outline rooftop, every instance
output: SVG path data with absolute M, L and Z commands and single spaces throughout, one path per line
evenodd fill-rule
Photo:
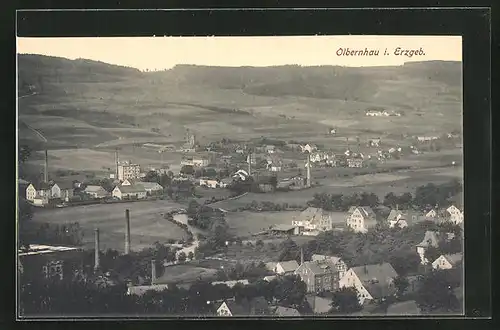
M 283 224 L 279 224 L 274 226 L 270 229 L 273 231 L 285 231 L 287 232 L 296 228 L 296 226 L 292 225 Z
M 168 289 L 168 284 L 157 284 L 155 285 L 131 286 L 129 287 L 128 288 L 127 294 L 132 295 L 136 295 L 141 296 L 145 294 L 146 292 L 151 291 L 155 291 L 159 292 Z
M 33 255 L 51 253 L 66 251 L 74 251 L 79 249 L 75 247 L 54 246 L 42 245 L 34 244 L 30 244 L 29 246 L 29 250 L 27 251 L 21 251 L 20 249 L 18 255 L 21 256 Z
M 299 266 L 299 265 L 296 260 L 292 260 L 288 261 L 283 261 L 278 263 L 283 269 L 286 272 L 292 272 L 296 270 Z
M 274 314 L 277 316 L 293 317 L 297 316 L 301 316 L 301 314 L 296 309 L 287 307 L 279 306 L 275 309 Z
M 377 264 L 354 267 L 352 269 L 361 282 L 363 282 L 363 285 L 374 298 L 378 298 L 387 296 L 392 294 L 395 289 L 389 286 L 388 280 L 396 278 L 398 275 L 390 263 L 383 263 L 381 264 Z

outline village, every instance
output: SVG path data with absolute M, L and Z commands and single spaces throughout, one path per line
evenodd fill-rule
M 223 140 L 204 145 L 188 130 L 183 146 L 146 143 L 140 147 L 153 152 L 180 155 L 181 163 L 146 167 L 137 162 L 120 160 L 119 149 L 113 150 L 115 168 L 101 176 L 86 180 L 69 180 L 49 174 L 49 151 L 45 150 L 43 178 L 34 183 L 19 178 L 19 194 L 33 214 L 52 219 L 50 224 L 58 226 L 74 221 L 86 230 L 85 242 L 57 246 L 35 241 L 42 238 L 39 230 L 20 244 L 18 267 L 21 273 L 31 278 L 44 277 L 53 281 L 74 281 L 93 285 L 98 295 L 110 288 L 123 291 L 124 296 L 147 306 L 146 313 L 218 316 L 265 316 L 304 317 L 312 315 L 413 315 L 460 312 L 463 287 L 461 279 L 464 212 L 460 184 L 453 181 L 417 186 L 415 191 L 399 195 L 387 183 L 380 198 L 368 188 L 360 194 L 341 184 L 363 177 L 416 170 L 406 164 L 423 155 L 444 153 L 459 144 L 459 135 L 453 132 L 435 136 L 407 136 L 394 143 L 375 137 L 365 140 L 349 137 L 332 148 L 306 143 L 263 138 L 250 141 Z M 155 219 L 181 230 L 179 236 L 157 241 L 153 244 L 136 244 L 141 235 L 142 207 L 155 214 Z M 450 305 L 427 307 L 423 291 L 431 288 L 438 294 L 449 294 Z M 152 301 L 183 294 L 189 302 L 183 310 Z M 112 207 L 118 215 L 107 219 L 105 211 L 101 220 L 85 224 L 85 218 L 92 212 Z M 365 116 L 402 116 L 370 109 Z M 339 194 L 322 192 L 321 187 L 338 184 Z M 461 166 L 455 159 L 439 165 L 445 170 Z M 325 134 L 335 137 L 342 134 L 337 128 L 330 128 Z M 115 240 L 120 247 L 115 249 L 107 240 Z M 110 235 L 111 223 L 118 228 Z

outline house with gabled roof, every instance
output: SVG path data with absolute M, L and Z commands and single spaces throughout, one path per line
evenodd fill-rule
M 426 231 L 426 232 L 423 239 L 416 247 L 417 254 L 420 256 L 421 260 L 421 264 L 425 264 L 429 263 L 429 260 L 425 257 L 425 253 L 428 248 L 431 247 L 435 247 L 435 248 L 439 247 L 441 240 L 441 238 L 438 232 L 432 231 Z
M 387 219 L 390 228 L 404 228 L 422 221 L 426 220 L 426 218 L 421 216 L 415 212 L 407 211 L 401 211 L 397 209 L 396 210 L 392 209 Z
M 309 207 L 303 211 L 292 221 L 292 225 L 299 227 L 299 232 L 303 233 L 309 231 L 327 231 L 333 229 L 333 222 L 331 213 L 321 208 Z
M 47 199 L 51 198 L 51 188 L 49 184 L 43 182 L 39 184 L 30 183 L 26 189 L 26 199 L 31 202 L 32 202 L 38 197 L 43 197 Z
M 84 191 L 87 195 L 88 194 L 97 199 L 108 197 L 110 194 L 109 192 L 105 190 L 102 186 L 96 185 L 87 185 Z
M 457 207 L 454 205 L 452 205 L 446 209 L 449 215 L 449 221 L 457 225 L 462 224 L 464 219 L 464 215 L 462 210 L 461 210 Z
M 442 255 L 435 260 L 432 264 L 433 269 L 451 269 L 455 267 L 462 262 L 463 258 L 463 254 L 461 253 L 457 253 L 453 254 L 448 254 Z
M 60 182 L 58 183 L 54 183 L 51 188 L 51 197 L 54 198 L 61 199 L 65 201 L 69 201 L 73 196 L 74 191 L 74 187 L 72 182 Z
M 287 261 L 282 261 L 277 263 L 273 270 L 276 274 L 281 275 L 289 275 L 294 273 L 295 271 L 299 266 L 299 265 L 296 260 L 291 260 Z
M 361 305 L 366 301 L 378 301 L 385 300 L 386 298 L 395 294 L 397 290 L 394 284 L 394 280 L 398 275 L 390 263 L 377 264 L 360 266 L 350 268 L 345 275 L 339 282 L 339 287 L 352 287 L 356 289 L 358 293 L 358 298 Z
M 121 200 L 124 199 L 142 199 L 146 198 L 147 194 L 146 190 L 145 189 L 142 185 L 138 184 L 129 184 L 125 185 L 121 184 L 115 187 L 112 192 L 112 196 Z
M 145 191 L 149 194 L 157 194 L 163 192 L 163 187 L 159 184 L 156 182 L 144 182 L 146 181 L 138 183 L 138 184 L 144 187 Z
M 256 297 L 250 300 L 245 299 L 238 302 L 234 299 L 227 299 L 223 301 L 217 309 L 216 314 L 219 316 L 249 316 L 270 315 L 270 310 L 269 305 L 267 301 L 264 297 Z
M 310 261 L 304 262 L 296 269 L 295 274 L 299 276 L 306 285 L 307 289 L 307 292 L 312 293 L 327 291 L 334 291 L 338 288 L 339 282 L 339 273 L 335 264 L 332 263 L 331 260 L 325 260 L 321 261 Z
M 330 256 L 317 254 L 313 254 L 311 258 L 311 261 L 316 262 L 320 262 L 327 261 L 331 262 L 339 273 L 339 279 L 343 277 L 347 271 L 348 269 L 347 265 L 346 264 L 340 257 L 334 256 Z
M 348 228 L 350 228 L 356 232 L 366 233 L 370 229 L 374 227 L 377 223 L 376 219 L 376 215 L 371 207 L 365 206 L 352 206 L 348 211 L 348 215 L 346 220 L 346 224 Z

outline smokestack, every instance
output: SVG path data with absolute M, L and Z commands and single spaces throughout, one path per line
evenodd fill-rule
M 151 275 L 151 283 L 153 286 L 156 282 L 156 268 L 155 259 L 152 259 L 151 262 L 151 268 L 152 266 Z
M 129 254 L 130 252 L 130 220 L 129 209 L 126 209 L 125 212 L 126 222 L 125 241 L 125 254 Z
M 100 267 L 100 258 L 99 254 L 100 250 L 99 245 L 99 229 L 96 228 L 95 231 L 95 263 L 94 270 L 97 271 Z
M 251 167 L 252 155 L 253 154 L 249 153 L 247 158 L 248 166 L 248 174 L 251 175 Z
M 307 187 L 311 187 L 311 180 L 310 163 L 310 153 L 307 153 L 307 182 L 306 180 Z
M 119 172 L 118 168 L 119 160 L 118 150 L 116 148 L 115 153 L 115 162 L 116 168 L 115 179 L 118 179 Z
M 45 150 L 45 157 L 44 178 L 44 182 L 47 183 L 48 181 L 48 152 L 49 151 Z
M 300 264 L 301 266 L 304 262 L 304 258 L 303 249 L 301 246 L 300 253 Z

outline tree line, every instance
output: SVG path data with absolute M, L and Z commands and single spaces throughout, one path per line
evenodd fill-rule
M 408 192 L 398 195 L 391 192 L 387 194 L 381 202 L 376 194 L 364 192 L 360 194 L 356 193 L 350 195 L 319 193 L 315 194 L 308 204 L 310 206 L 321 208 L 328 211 L 336 211 L 345 212 L 352 206 L 369 206 L 373 208 L 382 205 L 393 208 L 397 207 L 402 210 L 415 208 L 422 210 L 427 210 L 436 206 L 445 207 L 452 205 L 450 198 L 462 192 L 462 184 L 457 180 L 452 180 L 449 182 L 438 185 L 431 183 L 417 187 L 414 194 Z
M 163 291 L 148 291 L 143 296 L 127 295 L 127 287 L 122 284 L 104 287 L 98 287 L 90 281 L 58 280 L 35 279 L 28 285 L 24 282 L 21 289 L 21 307 L 25 315 L 83 315 L 97 314 L 101 315 L 112 314 L 141 315 L 194 315 L 198 316 L 207 315 L 214 315 L 222 300 L 234 297 L 237 303 L 242 303 L 257 297 L 263 297 L 269 302 L 274 302 L 281 305 L 302 308 L 305 304 L 306 285 L 296 276 L 288 276 L 268 282 L 261 280 L 248 285 L 238 284 L 231 288 L 224 284 L 212 285 L 208 282 L 198 281 L 194 283 L 187 289 L 178 287 L 174 285 Z

